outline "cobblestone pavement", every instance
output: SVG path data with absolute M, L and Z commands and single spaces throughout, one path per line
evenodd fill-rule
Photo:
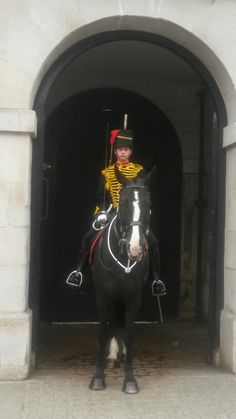
M 195 322 L 179 322 L 181 323 L 160 324 L 156 323 L 135 325 L 136 331 L 136 342 L 134 350 L 134 367 L 137 376 L 160 375 L 171 369 L 200 367 L 206 364 L 207 358 L 207 329 L 202 325 Z M 51 368 L 58 369 L 78 369 L 80 374 L 87 376 L 93 374 L 95 368 L 98 342 L 98 325 L 94 324 L 87 325 L 83 324 L 79 325 L 52 325 L 42 327 L 42 332 L 41 347 L 39 352 L 38 365 L 39 369 Z M 122 368 L 109 368 L 109 364 L 107 373 L 111 377 L 123 376 Z
M 107 389 L 99 392 L 89 390 L 88 386 L 95 367 L 97 343 L 97 325 L 82 325 L 43 327 L 41 345 L 36 369 L 27 381 L 0 383 L 0 419 L 44 419 L 65 419 L 103 418 L 115 419 L 126 418 L 131 419 L 198 418 L 211 419 L 236 418 L 236 375 L 212 367 L 207 364 L 207 348 L 206 329 L 197 323 L 179 323 L 161 325 L 137 325 L 137 341 L 135 347 L 135 370 L 140 388 L 140 393 L 133 395 L 125 395 L 121 390 L 123 376 L 122 367 L 115 368 L 108 366 L 106 371 L 107 383 Z

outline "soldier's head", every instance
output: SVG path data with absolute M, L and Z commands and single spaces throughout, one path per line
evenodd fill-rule
M 133 143 L 133 134 L 132 130 L 127 130 L 121 129 L 119 130 L 115 130 L 111 131 L 111 139 L 110 141 L 114 148 L 114 152 L 116 156 L 118 164 L 119 163 L 124 163 L 128 162 L 132 153 Z

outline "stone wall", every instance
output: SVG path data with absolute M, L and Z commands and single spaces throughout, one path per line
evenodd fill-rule
M 28 294 L 30 241 L 30 190 L 31 168 L 31 137 L 35 135 L 36 129 L 36 119 L 34 111 L 20 111 L 11 109 L 13 110 L 0 110 L 0 213 L 0 281 L 1 285 L 0 302 L 0 379 L 17 379 L 24 378 L 28 375 L 30 363 L 31 331 L 31 312 L 28 308 Z

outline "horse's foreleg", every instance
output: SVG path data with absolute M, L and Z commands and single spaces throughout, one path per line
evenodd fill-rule
M 104 306 L 100 312 L 100 319 L 99 342 L 99 346 L 97 362 L 97 366 L 95 374 L 90 383 L 89 388 L 95 390 L 102 390 L 106 388 L 105 378 L 104 371 L 106 364 L 106 349 L 107 343 L 109 339 L 109 327 L 107 319 L 107 311 L 104 308 Z
M 123 391 L 128 394 L 134 394 L 139 392 L 139 388 L 133 372 L 133 353 L 134 331 L 134 323 L 139 306 L 140 306 L 141 296 L 137 296 L 133 301 L 133 305 L 130 301 L 126 308 L 126 312 L 124 338 L 124 343 L 126 348 L 125 371 L 125 376 L 123 384 Z

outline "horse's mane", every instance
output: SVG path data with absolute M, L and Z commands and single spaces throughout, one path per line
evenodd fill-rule
M 149 190 L 148 186 L 145 183 L 145 179 L 143 178 L 139 178 L 137 177 L 133 179 L 128 179 L 122 189 L 123 190 L 130 188 L 136 188 L 145 187 L 145 189 Z

